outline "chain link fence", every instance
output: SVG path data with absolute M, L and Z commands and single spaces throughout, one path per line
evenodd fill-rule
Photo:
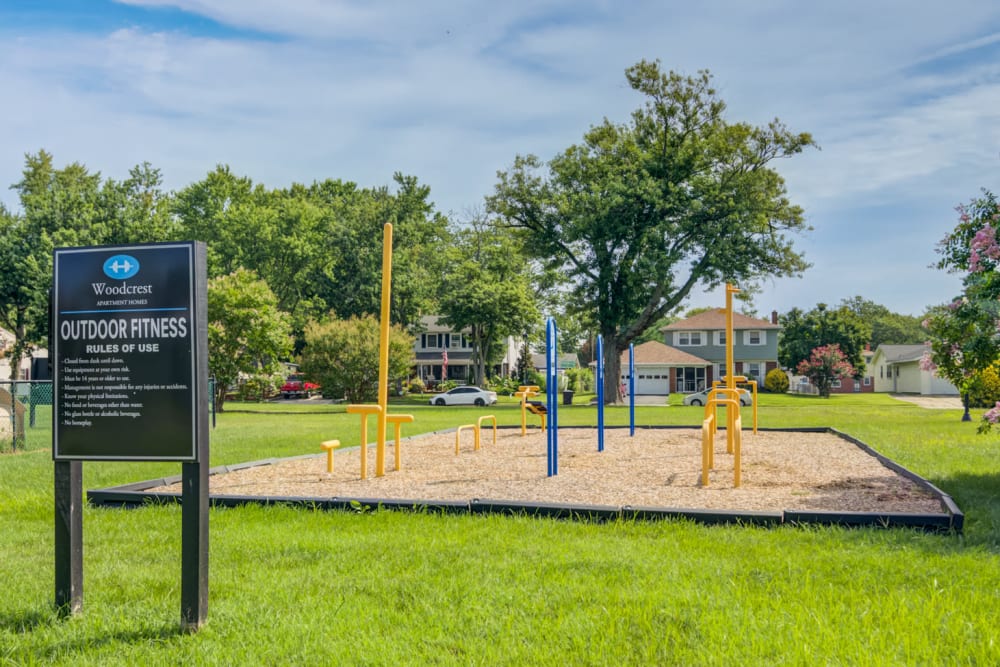
M 52 381 L 0 381 L 0 451 L 34 450 L 51 447 L 52 409 Z

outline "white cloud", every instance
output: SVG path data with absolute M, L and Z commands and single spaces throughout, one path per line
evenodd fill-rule
M 1000 11 L 986 1 L 914 6 L 902 0 L 874 5 L 857 0 L 807 7 L 786 0 L 690 3 L 519 2 L 502 3 L 404 2 L 387 3 L 241 0 L 126 0 L 133 6 L 180 9 L 238 30 L 213 37 L 157 25 L 155 10 L 148 25 L 123 25 L 103 33 L 0 30 L 0 88 L 8 101 L 0 142 L 7 150 L 0 167 L 0 184 L 19 180 L 21 154 L 45 148 L 61 163 L 78 160 L 117 179 L 143 159 L 162 169 L 170 188 L 184 187 L 221 161 L 271 187 L 334 176 L 372 186 L 388 183 L 396 169 L 414 174 L 432 186 L 432 197 L 443 211 L 460 211 L 492 191 L 495 171 L 509 165 L 515 154 L 531 152 L 548 159 L 604 117 L 623 122 L 642 100 L 625 85 L 623 70 L 641 58 L 660 58 L 668 69 L 712 69 L 731 119 L 762 123 L 778 115 L 795 131 L 811 131 L 823 148 L 776 165 L 787 178 L 791 200 L 804 204 L 816 231 L 801 243 L 816 264 L 803 281 L 778 281 L 768 289 L 776 301 L 804 297 L 804 306 L 866 292 L 903 304 L 943 301 L 955 288 L 926 272 L 935 241 L 953 224 L 951 207 L 997 180 L 1000 157 L 1000 68 L 982 56 L 997 44 Z M 916 201 L 923 207 L 919 215 L 866 217 Z M 885 247 L 897 247 L 901 228 L 906 230 L 907 253 L 887 253 Z M 841 296 L 808 297 L 830 290 L 847 290 Z M 12 205 L 13 193 L 0 190 L 0 199 Z

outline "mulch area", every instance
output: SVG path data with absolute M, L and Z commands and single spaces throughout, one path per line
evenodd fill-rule
M 941 513 L 940 501 L 920 486 L 883 465 L 877 458 L 833 433 L 744 431 L 742 451 L 742 485 L 733 488 L 733 456 L 726 453 L 725 431 L 720 430 L 715 441 L 715 466 L 708 486 L 701 486 L 701 435 L 699 429 L 637 429 L 633 438 L 625 427 L 605 430 L 605 451 L 597 452 L 597 429 L 563 428 L 558 435 L 558 475 L 547 477 L 546 433 L 533 428 L 522 438 L 519 429 L 500 429 L 494 442 L 492 429 L 483 430 L 481 449 L 474 450 L 472 432 L 462 431 L 459 454 L 455 455 L 455 432 L 429 434 L 402 441 L 401 471 L 393 470 L 393 442 L 386 443 L 386 475 L 375 477 L 376 446 L 368 447 L 368 479 L 360 478 L 360 450 L 356 447 L 335 452 L 335 472 L 326 473 L 326 456 L 299 457 L 211 476 L 210 493 L 216 495 L 327 498 L 366 498 L 439 501 L 484 499 L 545 503 L 749 511 L 778 511 L 782 510 Z M 179 484 L 147 491 L 180 492 Z

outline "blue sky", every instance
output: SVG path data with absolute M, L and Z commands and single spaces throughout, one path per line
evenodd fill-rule
M 0 185 L 18 181 L 25 153 L 48 149 L 60 165 L 75 161 L 120 180 L 132 166 L 146 160 L 162 170 L 168 189 L 181 189 L 221 163 L 270 187 L 337 177 L 367 186 L 389 185 L 394 171 L 412 174 L 431 186 L 433 200 L 442 212 L 466 216 L 494 187 L 496 170 L 507 168 L 518 153 L 551 158 L 605 117 L 623 122 L 642 101 L 625 83 L 623 70 L 644 57 L 685 73 L 710 69 L 732 120 L 764 123 L 777 116 L 793 130 L 811 132 L 822 149 L 777 164 L 793 201 L 803 206 L 813 230 L 795 240 L 813 266 L 802 279 L 765 280 L 755 304 L 760 312 L 835 303 L 857 294 L 911 315 L 957 294 L 959 278 L 931 269 L 935 243 L 956 224 L 955 205 L 976 196 L 982 187 L 1000 189 L 1000 5 L 985 0 L 944 3 L 872 2 L 803 3 L 787 0 L 680 2 L 649 1 L 547 0 L 496 2 L 282 0 L 4 0 L 0 5 L 0 149 Z M 722 296 L 697 294 L 689 305 L 721 305 Z M 3 187 L 0 200 L 16 209 L 15 194 Z

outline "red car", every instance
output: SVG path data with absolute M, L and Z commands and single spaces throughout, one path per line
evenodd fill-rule
M 319 392 L 320 388 L 318 384 L 305 380 L 303 375 L 290 375 L 281 389 L 281 394 L 284 399 L 309 397 Z

